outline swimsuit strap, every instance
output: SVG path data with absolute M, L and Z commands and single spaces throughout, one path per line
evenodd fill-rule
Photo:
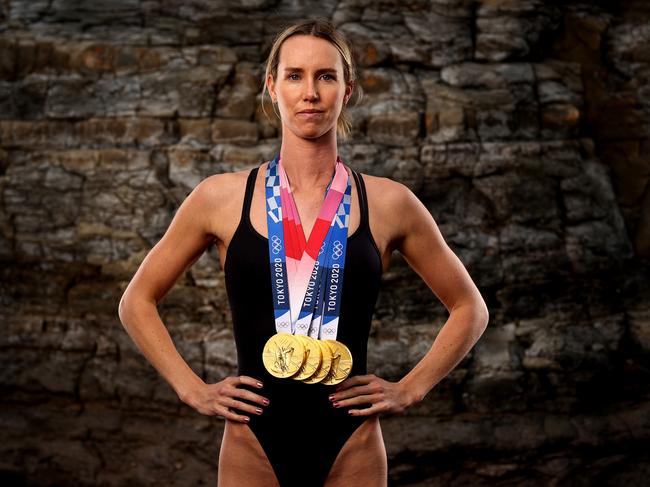
M 250 223 L 250 210 L 254 188 L 259 167 L 255 167 L 255 168 L 251 170 L 247 178 L 244 200 L 242 207 L 241 221 L 244 222 Z
M 355 179 L 360 202 L 360 228 L 366 231 L 370 231 L 369 230 L 368 205 L 365 184 L 361 175 L 362 174 L 355 172 L 357 171 L 352 170 L 352 173 Z

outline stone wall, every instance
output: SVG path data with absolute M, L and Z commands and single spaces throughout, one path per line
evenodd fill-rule
M 3 441 L 0 447 L 0 480 L 3 485 L 66 486 L 214 485 L 223 421 L 201 415 L 184 405 L 134 346 L 116 316 L 120 295 L 145 255 L 163 234 L 179 204 L 199 181 L 210 174 L 254 167 L 278 152 L 279 130 L 260 110 L 263 64 L 274 36 L 284 24 L 307 15 L 331 18 L 354 44 L 365 98 L 351 111 L 355 130 L 349 140 L 340 142 L 340 154 L 354 169 L 403 181 L 422 199 L 479 287 L 491 311 L 490 325 L 474 349 L 421 403 L 403 415 L 381 418 L 389 459 L 391 485 L 638 485 L 648 476 L 650 308 L 648 261 L 650 252 L 650 7 L 643 1 L 436 0 L 308 2 L 115 0 L 111 1 L 5 0 L 0 6 L 0 381 Z M 223 278 L 215 248 L 208 249 L 158 307 L 182 355 L 207 382 L 235 373 L 236 360 Z M 446 310 L 398 254 L 384 278 L 369 345 L 369 370 L 390 380 L 398 379 L 422 358 L 447 318 Z

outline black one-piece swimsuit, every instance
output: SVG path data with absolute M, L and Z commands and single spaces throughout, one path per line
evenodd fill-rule
M 262 361 L 262 351 L 267 339 L 276 333 L 274 315 L 267 239 L 253 228 L 249 216 L 252 197 L 259 166 L 248 175 L 241 220 L 228 247 L 224 271 L 227 292 L 232 314 L 234 335 L 238 358 L 238 374 L 260 379 L 264 384 L 263 389 L 248 388 L 269 398 L 270 402 L 261 415 L 250 414 L 249 426 L 265 452 L 281 487 L 317 487 L 323 485 L 339 452 L 348 439 L 367 417 L 353 417 L 346 413 L 349 408 L 334 408 L 328 398 L 336 387 L 319 384 L 307 384 L 297 380 L 275 378 L 266 371 Z M 352 352 L 353 364 L 350 376 L 367 374 L 367 345 L 373 311 L 376 303 L 382 272 L 382 264 L 379 250 L 370 232 L 365 184 L 360 174 L 353 171 L 361 213 L 359 227 L 348 238 L 337 340 L 345 344 Z

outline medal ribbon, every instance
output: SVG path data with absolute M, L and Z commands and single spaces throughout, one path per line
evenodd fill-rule
M 269 163 L 266 173 L 266 199 L 269 254 L 276 330 L 280 332 L 318 335 L 320 326 L 314 329 L 312 322 L 319 324 L 321 312 L 326 314 L 325 323 L 338 324 L 339 307 L 349 214 L 351 185 L 343 163 L 338 156 L 334 175 L 308 240 L 306 242 L 299 216 L 287 177 L 278 155 Z M 322 261 L 329 253 L 336 262 L 329 269 Z M 331 292 L 325 293 L 322 276 L 327 275 Z M 317 299 L 322 296 L 330 301 Z
M 315 305 L 318 309 L 314 312 L 310 332 L 311 338 L 336 339 L 338 327 L 346 251 L 351 199 L 351 184 L 349 183 L 336 216 L 332 222 L 332 227 L 328 235 L 327 246 L 319 260 L 323 261 L 320 269 L 318 280 L 319 284 L 318 295 Z M 323 278 L 319 277 L 322 272 Z

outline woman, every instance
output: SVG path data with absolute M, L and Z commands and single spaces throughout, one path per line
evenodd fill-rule
M 387 459 L 377 413 L 400 413 L 419 401 L 458 364 L 482 334 L 488 322 L 488 309 L 463 265 L 445 243 L 431 214 L 406 186 L 386 178 L 362 175 L 337 162 L 337 133 L 346 134 L 350 127 L 344 110 L 356 87 L 355 71 L 349 45 L 328 21 L 307 19 L 287 28 L 276 38 L 267 63 L 265 84 L 282 121 L 282 140 L 279 156 L 250 171 L 212 175 L 201 182 L 182 203 L 164 236 L 147 255 L 122 297 L 119 312 L 124 326 L 145 356 L 172 386 L 181 400 L 202 414 L 223 416 L 226 422 L 219 460 L 219 486 L 385 486 L 387 482 Z M 305 236 L 311 235 L 336 168 L 345 167 L 350 191 L 348 234 L 337 340 L 349 347 L 353 360 L 350 376 L 335 386 L 278 378 L 265 371 L 262 355 L 266 340 L 275 333 L 270 274 L 266 187 L 269 165 L 278 160 L 283 167 Z M 213 384 L 205 384 L 178 354 L 156 310 L 156 306 L 186 269 L 213 243 L 217 245 L 228 291 L 238 356 L 238 374 Z M 392 251 L 398 250 L 451 313 L 426 356 L 399 382 L 391 382 L 366 372 L 366 346 L 381 275 L 388 267 Z

